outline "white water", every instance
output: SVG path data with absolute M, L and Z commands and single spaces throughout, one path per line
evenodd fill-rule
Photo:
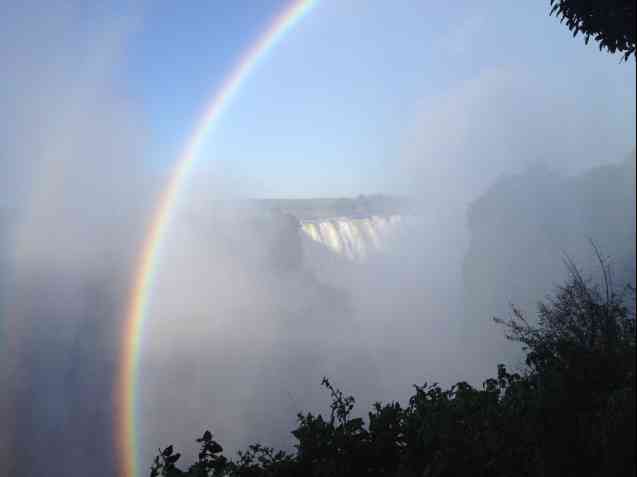
M 397 233 L 402 218 L 396 214 L 389 216 L 374 216 L 362 218 L 354 218 L 342 217 L 314 220 L 301 220 L 302 231 L 311 239 L 325 246 L 332 251 L 351 260 L 359 262 L 365 261 L 372 255 L 383 251 L 386 247 L 388 240 Z

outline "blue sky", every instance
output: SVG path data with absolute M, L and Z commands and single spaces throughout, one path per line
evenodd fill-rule
M 494 142 L 500 127 L 511 127 L 513 117 L 531 118 L 509 136 L 518 143 L 533 136 L 533 142 L 520 145 L 524 162 L 532 161 L 533 144 L 543 145 L 539 159 L 565 163 L 564 169 L 617 159 L 635 143 L 635 67 L 619 63 L 619 57 L 599 52 L 594 45 L 585 46 L 581 38 L 573 39 L 563 25 L 548 16 L 548 1 L 514 2 L 501 1 L 467 2 L 324 0 L 288 34 L 247 79 L 202 151 L 196 174 L 218 176 L 249 195 L 282 196 L 327 196 L 402 190 L 409 181 L 394 178 L 398 166 L 416 160 L 431 161 L 431 150 L 440 151 L 439 161 L 448 162 L 449 144 L 438 145 L 441 136 L 454 137 L 454 121 L 471 137 L 485 137 L 484 143 Z M 159 174 L 168 170 L 210 97 L 243 52 L 287 2 L 277 0 L 225 2 L 151 2 L 139 8 L 139 23 L 127 40 L 124 76 L 131 96 L 139 104 L 150 132 L 151 144 L 147 160 Z M 435 114 L 449 115 L 448 104 L 456 104 L 453 121 L 447 118 L 448 129 L 431 138 L 431 128 L 422 132 L 428 143 L 422 152 L 406 148 L 422 124 L 440 123 Z M 517 159 L 494 161 L 486 180 L 511 170 Z M 457 170 L 477 160 L 467 146 L 449 169 Z M 541 136 L 572 121 L 577 122 L 561 140 Z M 600 125 L 605 143 L 596 148 L 580 138 L 592 136 Z M 546 144 L 555 144 L 555 159 Z M 483 111 L 484 119 L 471 111 Z

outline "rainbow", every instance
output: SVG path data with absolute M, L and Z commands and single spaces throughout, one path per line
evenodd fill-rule
M 123 334 L 122 354 L 119 366 L 119 378 L 116 401 L 116 443 L 122 477 L 139 477 L 137 430 L 136 399 L 139 376 L 139 360 L 142 332 L 146 318 L 163 238 L 170 224 L 178 203 L 179 194 L 191 172 L 205 138 L 213 129 L 243 83 L 285 34 L 311 10 L 317 0 L 294 0 L 279 13 L 256 41 L 244 54 L 213 96 L 178 159 L 167 184 L 161 194 L 145 238 L 135 271 Z

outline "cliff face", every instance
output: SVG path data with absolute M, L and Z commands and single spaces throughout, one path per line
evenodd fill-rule
M 468 218 L 470 243 L 463 270 L 467 319 L 483 323 L 494 315 L 506 317 L 511 303 L 523 307 L 532 317 L 537 303 L 565 278 L 564 256 L 569 256 L 587 275 L 597 279 L 599 268 L 590 243 L 591 239 L 611 261 L 615 284 L 619 286 L 635 282 L 635 158 L 634 154 L 622 163 L 597 167 L 575 177 L 559 177 L 544 168 L 537 168 L 520 175 L 502 179 L 471 205 Z

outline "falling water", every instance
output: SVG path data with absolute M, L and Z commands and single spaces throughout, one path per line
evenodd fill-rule
M 334 252 L 353 261 L 362 262 L 374 254 L 383 251 L 389 238 L 396 233 L 401 221 L 400 215 L 374 216 L 362 218 L 353 218 L 343 217 L 315 220 L 301 220 L 302 231 L 311 239 L 323 245 Z

